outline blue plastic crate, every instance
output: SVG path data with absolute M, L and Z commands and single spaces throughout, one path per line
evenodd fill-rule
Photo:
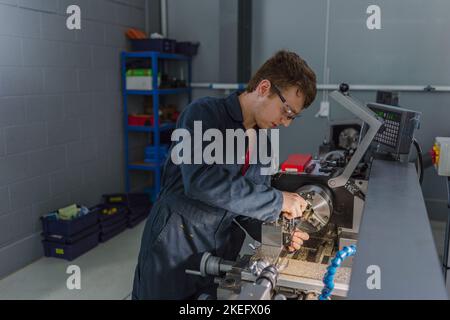
M 132 219 L 135 217 L 140 216 L 148 216 L 151 210 L 151 207 L 143 206 L 142 207 L 138 207 L 130 208 L 130 210 L 128 212 L 128 217 Z
M 104 202 L 107 204 L 118 205 L 123 205 L 127 207 L 127 208 L 140 207 L 146 206 L 151 207 L 151 200 L 149 194 L 145 193 L 130 193 L 128 194 L 115 194 L 103 195 Z
M 148 215 L 149 214 L 144 214 L 142 215 L 133 217 L 133 218 L 128 219 L 128 223 L 127 224 L 128 228 L 132 229 L 133 228 L 140 224 L 142 222 L 147 219 Z
M 102 243 L 106 242 L 114 237 L 118 235 L 127 229 L 127 221 L 126 219 L 121 223 L 120 224 L 113 226 L 115 227 L 111 229 L 107 231 L 109 232 L 104 232 L 100 233 L 99 240 Z
M 176 49 L 176 41 L 171 39 L 134 39 L 130 40 L 131 46 L 132 51 L 152 51 L 170 53 L 175 53 Z
M 95 225 L 75 234 L 68 237 L 60 236 L 62 235 L 50 234 L 42 233 L 42 237 L 43 236 L 45 241 L 53 242 L 61 244 L 73 244 L 89 236 L 94 233 L 100 233 L 100 226 L 99 224 L 95 224 Z
M 91 209 L 92 211 L 97 213 L 99 221 L 101 226 L 105 227 L 116 223 L 125 219 L 127 215 L 128 209 L 126 206 L 122 205 L 117 205 L 101 204 Z M 106 210 L 108 211 L 112 209 L 116 209 L 116 213 L 108 215 L 103 213 L 105 209 Z
M 193 43 L 194 42 L 189 42 L 185 41 L 187 42 L 177 42 L 176 45 L 176 53 L 184 55 L 191 56 L 191 57 L 197 55 L 200 44 L 199 42 Z
M 72 261 L 77 258 L 94 248 L 99 244 L 99 232 L 95 232 L 90 235 L 72 244 L 63 244 L 50 241 L 42 241 L 44 249 L 45 257 L 52 257 Z
M 96 213 L 90 212 L 89 214 L 73 220 L 56 220 L 46 217 L 41 218 L 44 233 L 50 235 L 59 235 L 65 237 L 70 237 L 83 231 L 97 224 L 98 222 L 98 218 Z
M 118 228 L 120 226 L 127 223 L 127 217 L 123 217 L 121 220 L 117 221 L 113 224 L 105 225 L 100 226 L 100 233 L 103 234 L 107 234 Z

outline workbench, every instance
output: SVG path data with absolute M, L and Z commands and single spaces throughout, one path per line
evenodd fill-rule
M 414 164 L 375 160 L 372 166 L 360 230 L 356 256 L 354 258 L 348 299 L 448 299 L 444 281 L 442 265 L 438 257 L 420 185 Z M 381 289 L 369 289 L 366 282 L 371 275 L 367 270 L 371 265 L 380 267 Z

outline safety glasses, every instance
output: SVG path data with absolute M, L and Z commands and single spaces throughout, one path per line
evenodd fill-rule
M 277 86 L 273 85 L 274 90 L 282 102 L 283 104 L 283 112 L 287 119 L 291 121 L 301 117 L 301 115 L 300 114 L 296 114 L 293 110 L 293 108 L 291 108 L 284 97 L 281 93 L 280 89 Z

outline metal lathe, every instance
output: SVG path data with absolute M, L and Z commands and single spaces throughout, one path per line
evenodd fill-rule
M 336 299 L 448 299 L 442 271 L 433 240 L 415 166 L 407 161 L 414 138 L 414 131 L 419 127 L 420 113 L 403 108 L 379 104 L 363 104 L 349 95 L 347 86 L 342 85 L 340 90 L 330 94 L 333 99 L 357 117 L 358 121 L 332 124 L 329 140 L 320 147 L 319 157 L 308 162 L 303 171 L 289 170 L 274 174 L 271 185 L 282 191 L 296 192 L 307 201 L 308 207 L 302 218 L 288 221 L 283 218 L 276 222 L 261 225 L 262 242 L 256 244 L 251 254 L 242 254 L 237 261 L 225 261 L 208 253 L 204 254 L 197 273 L 202 276 L 214 276 L 218 285 L 217 299 L 247 300 L 286 299 L 304 300 L 321 298 Z M 285 248 L 294 229 L 300 229 L 310 234 L 310 238 L 299 251 L 289 255 Z

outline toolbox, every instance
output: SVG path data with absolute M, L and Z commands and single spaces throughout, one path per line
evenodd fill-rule
M 308 154 L 292 154 L 281 166 L 281 170 L 284 172 L 292 172 L 301 173 L 305 172 L 306 167 L 311 163 L 312 159 L 312 155 Z

